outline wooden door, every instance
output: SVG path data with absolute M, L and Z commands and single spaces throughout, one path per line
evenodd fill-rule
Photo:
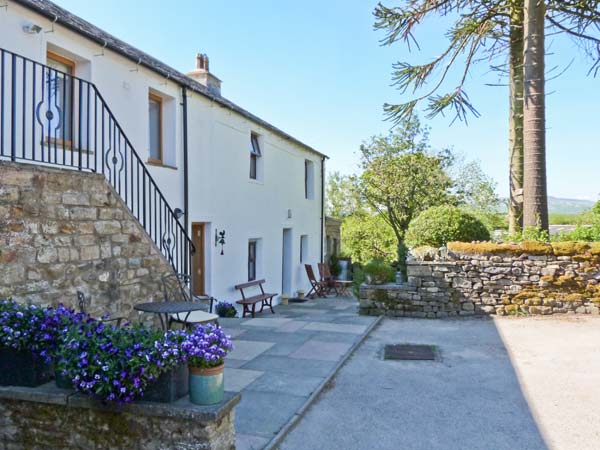
M 205 227 L 205 223 L 192 223 L 192 238 L 196 251 L 193 256 L 192 265 L 192 275 L 193 293 L 196 295 L 205 295 Z

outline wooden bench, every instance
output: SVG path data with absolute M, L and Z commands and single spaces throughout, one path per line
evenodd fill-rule
M 261 304 L 261 308 L 259 312 L 262 312 L 265 306 L 268 306 L 274 315 L 274 311 L 272 305 L 272 300 L 278 293 L 265 293 L 263 286 L 266 280 L 262 279 L 263 280 L 256 280 L 236 285 L 234 288 L 240 291 L 242 298 L 235 303 L 243 305 L 243 317 L 245 317 L 249 312 L 254 319 L 256 304 L 260 302 Z M 248 297 L 244 290 L 257 286 L 260 288 L 260 293 Z

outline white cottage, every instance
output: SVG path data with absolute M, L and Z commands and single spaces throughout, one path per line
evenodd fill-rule
M 0 157 L 104 173 L 177 272 L 191 274 L 194 292 L 232 301 L 239 297 L 232 286 L 248 280 L 266 278 L 269 291 L 290 294 L 310 288 L 303 265 L 323 260 L 324 201 L 323 176 L 326 156 L 221 96 L 221 81 L 210 72 L 207 55 L 197 55 L 195 69 L 185 75 L 46 0 L 8 0 L 6 6 L 0 5 L 0 74 L 7 97 L 2 99 L 2 129 L 0 133 Z

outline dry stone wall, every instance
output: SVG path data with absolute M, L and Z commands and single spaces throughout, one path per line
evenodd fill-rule
M 80 290 L 92 297 L 87 311 L 95 315 L 108 313 L 132 318 L 138 314 L 133 312 L 133 305 L 141 302 L 161 299 L 160 276 L 173 270 L 158 250 L 150 238 L 102 175 L 19 163 L 0 162 L 0 298 L 12 297 L 17 300 L 44 305 L 61 303 L 77 308 L 76 291 Z
M 532 254 L 524 253 L 519 247 L 509 248 L 499 247 L 490 249 L 499 253 L 458 252 L 450 250 L 438 261 L 413 261 L 408 264 L 408 285 L 361 286 L 360 294 L 360 310 L 361 314 L 434 318 L 452 316 L 484 315 L 577 313 L 582 314 L 600 314 L 600 256 L 597 247 L 590 249 L 587 244 L 570 243 L 554 247 L 547 245 L 536 246 Z M 564 251 L 569 247 L 573 252 Z

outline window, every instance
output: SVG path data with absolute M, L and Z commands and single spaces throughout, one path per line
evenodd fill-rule
M 250 178 L 255 180 L 259 179 L 258 172 L 259 174 L 259 160 L 261 157 L 261 151 L 259 143 L 259 137 L 256 133 L 251 133 L 250 163 Z
M 162 164 L 163 154 L 162 130 L 163 120 L 163 105 L 162 98 L 150 92 L 149 97 L 149 161 Z
M 257 240 L 250 240 L 248 244 L 248 281 L 252 281 L 256 279 L 257 255 Z
M 304 262 L 308 261 L 309 257 L 308 252 L 309 254 L 308 245 L 308 235 L 301 235 L 300 242 L 300 263 L 304 263 Z
M 309 160 L 305 160 L 305 199 L 314 199 L 314 163 Z
M 75 62 L 48 50 L 47 55 L 47 65 L 54 70 L 50 70 L 45 76 L 48 84 L 48 90 L 50 101 L 51 109 L 55 108 L 53 122 L 56 122 L 49 125 L 48 136 L 48 140 L 60 142 L 71 145 L 72 140 L 73 118 L 73 90 L 74 88 L 73 77 L 75 70 Z

